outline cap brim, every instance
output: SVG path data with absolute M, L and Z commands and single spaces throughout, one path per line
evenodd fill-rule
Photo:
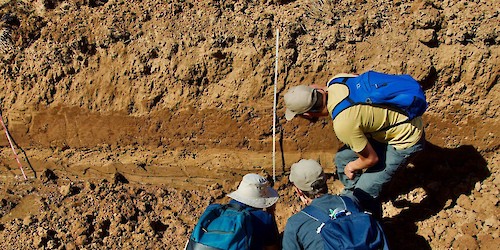
M 229 197 L 237 201 L 252 207 L 257 208 L 266 208 L 271 206 L 276 203 L 279 198 L 279 195 L 276 190 L 272 189 L 273 188 L 268 188 L 267 192 L 269 197 L 254 198 L 248 197 L 244 195 L 237 191 L 235 191 L 227 195 Z
M 288 109 L 286 109 L 285 112 L 285 116 L 286 120 L 290 121 L 291 120 L 296 116 L 296 113 Z

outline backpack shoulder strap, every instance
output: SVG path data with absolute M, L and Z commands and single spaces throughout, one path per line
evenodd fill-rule
M 349 197 L 338 196 L 342 201 L 346 210 L 352 213 L 353 212 L 360 212 L 360 210 L 352 200 L 353 199 L 347 198 Z
M 356 104 L 354 100 L 351 97 L 351 87 L 349 87 L 351 83 L 348 84 L 348 80 L 351 79 L 358 78 L 356 77 L 338 77 L 340 78 L 335 78 L 331 80 L 327 83 L 327 87 L 329 87 L 334 84 L 341 84 L 345 85 L 348 89 L 348 95 L 338 103 L 337 104 L 333 109 L 331 114 L 331 118 L 334 119 L 341 112 L 347 108 Z
M 315 220 L 319 222 L 324 223 L 330 219 L 329 215 L 325 212 L 316 207 L 309 205 L 310 206 L 306 206 L 301 212 L 305 214 Z
M 239 211 L 239 210 L 243 210 L 244 208 L 243 206 L 237 203 L 230 203 L 223 205 L 229 208 L 232 208 Z
M 331 80 L 327 83 L 327 87 L 331 87 L 330 86 L 337 83 L 346 84 L 347 80 L 353 77 L 337 77 L 339 78 L 335 78 Z
M 330 219 L 329 215 L 325 212 L 311 205 L 305 207 L 301 212 L 308 216 L 309 217 L 321 223 L 321 225 L 316 229 L 316 233 L 319 234 L 324 226 L 326 225 L 324 224 L 330 220 Z
M 252 211 L 257 210 L 257 209 L 247 206 L 242 205 L 237 203 L 229 203 L 222 206 L 226 207 L 227 209 L 231 209 L 236 211 L 245 213 L 246 214 L 251 214 Z

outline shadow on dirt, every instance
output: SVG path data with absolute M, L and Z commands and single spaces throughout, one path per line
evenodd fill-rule
M 417 229 L 416 222 L 425 220 L 445 209 L 455 206 L 457 200 L 460 195 L 469 195 L 474 188 L 475 184 L 485 179 L 490 175 L 486 161 L 472 145 L 464 145 L 453 149 L 440 147 L 426 141 L 426 147 L 412 162 L 413 164 L 397 172 L 393 179 L 382 195 L 383 201 L 392 200 L 395 207 L 404 208 L 399 214 L 389 220 L 383 221 L 388 239 L 393 249 L 431 249 L 427 241 L 421 236 L 416 233 Z M 408 194 L 416 188 L 422 188 L 426 194 L 422 194 L 423 199 L 417 203 L 399 199 L 398 196 Z

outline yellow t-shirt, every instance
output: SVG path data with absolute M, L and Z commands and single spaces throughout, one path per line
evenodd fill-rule
M 421 117 L 416 117 L 410 122 L 404 123 L 384 131 L 376 132 L 393 124 L 407 120 L 407 116 L 395 111 L 383 108 L 366 105 L 356 105 L 346 109 L 339 113 L 333 121 L 333 127 L 338 139 L 350 147 L 353 151 L 358 152 L 362 151 L 368 143 L 368 138 L 372 138 L 377 141 L 391 145 L 398 149 L 404 149 L 415 145 L 420 139 L 423 133 L 423 122 Z M 328 110 L 330 115 L 337 104 L 348 96 L 348 87 L 342 84 L 332 84 L 328 89 Z

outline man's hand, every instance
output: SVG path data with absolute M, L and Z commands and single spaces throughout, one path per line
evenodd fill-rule
M 350 162 L 345 166 L 344 171 L 345 175 L 351 180 L 354 179 L 355 175 L 358 170 L 356 170 L 353 166 L 354 162 L 352 162 L 354 161 Z
M 309 203 L 307 199 L 302 195 L 300 195 L 299 198 L 304 205 L 308 205 Z
M 379 161 L 378 156 L 373 148 L 369 142 L 368 142 L 364 149 L 361 152 L 357 153 L 358 159 L 355 160 L 348 163 L 344 168 L 344 173 L 350 180 L 354 179 L 355 175 L 359 171 L 363 171 L 361 170 L 366 169 L 374 165 Z

